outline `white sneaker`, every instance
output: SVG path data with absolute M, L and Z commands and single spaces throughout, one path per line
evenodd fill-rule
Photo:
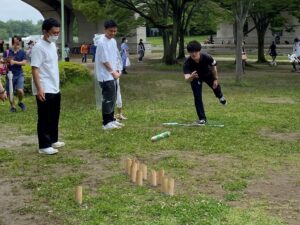
M 65 144 L 64 142 L 58 142 L 60 141 L 53 143 L 52 146 L 54 148 L 60 148 L 66 145 Z
M 125 124 L 118 122 L 120 121 L 115 120 L 114 122 L 113 120 L 114 125 L 118 126 L 119 127 L 124 127 L 125 125 Z
M 41 154 L 52 155 L 58 153 L 58 150 L 53 148 L 54 147 L 50 147 L 46 148 L 42 148 L 37 151 Z
M 107 130 L 118 129 L 122 127 L 115 125 L 115 122 L 114 121 L 107 123 L 107 124 L 102 126 L 103 130 Z

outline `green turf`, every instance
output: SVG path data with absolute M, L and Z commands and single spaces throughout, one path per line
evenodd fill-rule
M 101 113 L 95 109 L 94 86 L 90 80 L 77 80 L 62 89 L 62 105 L 60 125 L 60 133 L 67 146 L 56 156 L 43 156 L 36 154 L 36 143 L 23 144 L 17 147 L 6 147 L 0 150 L 0 175 L 10 179 L 22 179 L 22 187 L 32 191 L 33 199 L 27 205 L 16 210 L 19 214 L 39 214 L 56 224 L 85 225 L 108 224 L 148 224 L 177 225 L 188 224 L 211 225 L 270 225 L 285 224 L 279 215 L 270 213 L 268 202 L 264 207 L 260 203 L 245 207 L 239 206 L 231 206 L 229 202 L 246 200 L 245 191 L 252 181 L 266 174 L 269 170 L 280 171 L 286 166 L 299 165 L 299 152 L 300 142 L 299 138 L 273 139 L 271 133 L 283 136 L 300 132 L 300 78 L 299 74 L 289 72 L 290 68 L 286 66 L 272 68 L 266 65 L 252 65 L 247 68 L 241 84 L 235 83 L 233 62 L 220 62 L 219 67 L 221 84 L 229 105 L 225 107 L 221 106 L 208 87 L 204 85 L 203 96 L 208 121 L 220 121 L 225 127 L 164 127 L 162 123 L 171 121 L 182 122 L 192 122 L 197 119 L 190 87 L 184 80 L 179 66 L 167 67 L 162 65 L 156 60 L 128 69 L 129 74 L 121 78 L 121 86 L 125 112 L 129 119 L 123 129 L 104 133 L 101 128 Z M 149 186 L 139 187 L 132 185 L 122 171 L 121 160 L 127 157 L 137 157 L 153 169 L 165 168 L 169 176 L 175 178 L 177 186 L 175 197 L 164 196 L 156 189 Z M 28 95 L 25 99 L 28 111 L 10 114 L 8 103 L 0 103 L 2 140 L 16 138 L 20 135 L 36 136 L 36 112 L 35 99 Z M 74 188 L 79 184 L 84 186 L 84 199 L 82 207 L 74 203 Z M 223 195 L 218 197 L 201 189 L 208 185 L 214 185 L 222 190 Z M 171 137 L 152 143 L 150 137 L 165 131 L 171 131 Z M 196 170 L 199 174 L 192 175 Z

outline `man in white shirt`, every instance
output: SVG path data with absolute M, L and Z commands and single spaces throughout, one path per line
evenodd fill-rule
M 102 94 L 103 98 L 102 103 L 103 129 L 106 130 L 116 129 L 120 128 L 125 125 L 115 120 L 114 115 L 114 111 L 117 93 L 117 80 L 121 75 L 122 68 L 120 60 L 120 54 L 117 45 L 116 41 L 114 38 L 117 32 L 117 25 L 114 21 L 111 20 L 104 22 L 105 34 L 100 36 L 97 40 L 97 45 L 95 63 L 95 70 L 98 81 L 102 89 Z
M 60 23 L 53 18 L 45 19 L 42 25 L 43 36 L 34 46 L 32 50 L 31 66 L 32 68 L 32 89 L 33 95 L 36 95 L 36 99 L 38 111 L 38 119 L 37 126 L 39 146 L 39 153 L 50 155 L 55 154 L 59 151 L 56 149 L 63 146 L 66 144 L 58 141 L 58 127 L 60 111 L 60 103 L 61 99 L 59 83 L 59 77 L 58 60 L 57 49 L 55 43 L 57 41 L 60 31 Z
M 298 60 L 294 60 L 292 63 L 293 67 L 293 71 L 297 71 L 297 67 L 296 66 L 298 63 L 300 59 L 300 42 L 298 38 L 295 38 L 294 41 L 293 50 L 293 54 L 296 55 L 294 56 L 298 58 Z

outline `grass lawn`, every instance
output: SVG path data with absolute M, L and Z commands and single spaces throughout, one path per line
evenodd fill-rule
M 35 98 L 26 96 L 27 111 L 10 114 L 8 102 L 0 103 L 1 123 L 0 162 L 0 224 L 22 225 L 27 224 L 100 225 L 130 225 L 135 224 L 152 225 L 181 225 L 185 224 L 210 225 L 297 225 L 300 220 L 300 150 L 300 73 L 290 73 L 290 66 L 280 64 L 277 68 L 253 64 L 247 68 L 241 84 L 234 83 L 234 66 L 232 62 L 219 62 L 220 79 L 224 93 L 229 103 L 226 107 L 220 105 L 210 89 L 205 84 L 203 92 L 206 113 L 209 121 L 224 124 L 224 127 L 163 127 L 162 122 L 192 122 L 197 119 L 190 87 L 183 79 L 180 66 L 167 67 L 154 59 L 144 63 L 132 65 L 128 70 L 129 74 L 121 78 L 121 86 L 125 113 L 128 118 L 123 129 L 107 132 L 101 130 L 101 113 L 96 110 L 93 84 L 92 80 L 76 80 L 62 89 L 62 105 L 60 125 L 60 137 L 67 144 L 56 156 L 45 156 L 37 154 L 36 123 L 36 113 Z M 127 157 L 136 158 L 148 165 L 149 169 L 157 169 L 164 168 L 167 176 L 174 178 L 176 184 L 174 197 L 166 196 L 160 193 L 159 188 L 153 188 L 147 184 L 141 188 L 133 185 L 123 171 L 123 162 Z M 84 198 L 81 207 L 74 202 L 74 190 L 77 185 L 82 185 Z M 154 143 L 150 141 L 151 136 L 165 131 L 171 131 L 170 137 Z

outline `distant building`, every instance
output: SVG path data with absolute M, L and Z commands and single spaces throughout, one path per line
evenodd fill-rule
M 286 19 L 288 20 L 288 24 L 294 25 L 294 31 L 288 32 L 287 33 L 284 29 L 282 32 L 272 33 L 271 29 L 267 29 L 267 31 L 265 35 L 265 44 L 268 45 L 273 41 L 276 41 L 278 45 L 279 44 L 292 44 L 294 40 L 296 37 L 300 38 L 300 24 L 297 18 L 294 17 L 289 15 L 285 15 Z M 234 26 L 232 23 L 228 22 L 224 22 L 220 24 L 218 28 L 216 37 L 214 39 L 216 44 L 233 44 L 234 42 Z M 247 44 L 257 44 L 258 40 L 257 39 L 257 32 L 255 28 L 254 30 L 247 34 L 244 39 Z M 255 26 L 253 22 L 250 18 L 248 21 L 248 28 L 250 29 Z

